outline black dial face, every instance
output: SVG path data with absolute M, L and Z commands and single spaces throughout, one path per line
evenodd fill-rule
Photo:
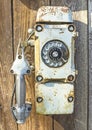
M 67 47 L 62 41 L 56 40 L 50 40 L 52 41 L 48 41 L 43 47 L 41 53 L 42 59 L 45 64 L 50 67 L 54 67 L 54 68 L 63 66 L 66 62 L 67 63 L 69 56 L 69 52 Z

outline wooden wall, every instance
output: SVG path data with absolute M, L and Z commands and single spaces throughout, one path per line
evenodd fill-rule
M 92 130 L 92 112 L 89 113 L 91 114 L 90 119 L 91 120 L 88 120 L 88 87 L 88 34 L 88 20 L 87 16 L 88 4 L 86 0 L 0 0 L 0 104 L 2 108 L 0 108 L 0 130 L 87 130 L 88 125 L 91 123 L 90 128 L 89 130 Z M 34 93 L 34 72 L 32 76 L 28 76 L 26 77 L 27 87 L 27 100 L 32 101 L 33 107 L 30 117 L 27 119 L 25 124 L 21 125 L 17 125 L 13 119 L 10 110 L 10 105 L 12 90 L 13 88 L 14 78 L 10 73 L 9 71 L 15 57 L 17 45 L 18 45 L 19 39 L 24 40 L 27 36 L 27 32 L 28 28 L 32 28 L 35 24 L 35 20 L 37 11 L 39 7 L 44 6 L 42 5 L 47 6 L 45 5 L 60 6 L 66 6 L 70 7 L 73 12 L 74 20 L 75 20 L 75 24 L 77 27 L 77 31 L 79 32 L 79 36 L 76 41 L 76 68 L 77 68 L 79 72 L 75 84 L 75 110 L 74 114 L 70 115 L 45 116 L 36 114 L 35 112 Z M 29 47 L 28 47 L 26 51 L 26 54 L 28 59 L 30 63 L 33 62 L 34 55 L 33 54 L 34 49 Z M 90 112 L 91 111 L 92 105 L 91 104 Z M 92 102 L 90 99 L 90 103 Z M 87 122 L 90 121 L 90 123 L 89 123 Z M 91 32 L 90 35 L 91 37 Z M 91 90 L 91 85 L 90 88 Z M 91 98 L 92 100 L 92 95 Z

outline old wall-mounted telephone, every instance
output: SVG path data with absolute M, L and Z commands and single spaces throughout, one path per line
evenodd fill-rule
M 29 44 L 32 46 L 34 45 L 35 49 L 35 60 L 34 58 L 35 64 L 35 96 L 36 108 L 36 112 L 40 114 L 70 114 L 73 112 L 74 108 L 74 86 L 75 74 L 76 74 L 74 58 L 75 52 L 74 43 L 75 45 L 75 39 L 77 35 L 76 28 L 73 23 L 72 14 L 69 8 L 65 7 L 59 7 L 43 6 L 38 10 L 35 28 L 33 29 L 29 29 L 29 36 L 28 40 L 24 43 L 26 44 L 24 45 L 19 44 L 16 58 L 11 69 L 12 73 L 16 74 L 16 98 L 17 96 L 16 105 L 12 106 L 12 110 L 13 114 L 17 121 L 17 123 L 23 123 L 30 113 L 32 107 L 31 103 L 25 103 L 25 84 L 24 75 L 30 73 L 32 69 L 32 67 L 30 68 L 25 58 L 23 48 Z M 31 36 L 34 36 L 34 39 L 31 38 Z

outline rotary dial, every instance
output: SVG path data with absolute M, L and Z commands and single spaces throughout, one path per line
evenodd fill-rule
M 68 60 L 69 56 L 69 52 L 67 47 L 62 41 L 56 40 L 51 40 L 53 41 L 48 41 L 43 47 L 41 53 L 43 62 L 48 66 L 50 67 L 54 67 L 54 68 L 63 66 Z

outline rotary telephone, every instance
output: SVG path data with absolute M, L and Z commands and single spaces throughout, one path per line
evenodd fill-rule
M 24 123 L 26 119 L 30 114 L 32 108 L 32 104 L 28 102 L 25 101 L 26 89 L 24 74 L 30 74 L 32 70 L 33 66 L 30 66 L 26 58 L 25 59 L 24 49 L 26 45 L 34 46 L 35 60 L 34 58 L 35 64 L 35 96 L 36 112 L 40 114 L 46 115 L 53 114 L 69 114 L 73 113 L 74 107 L 74 86 L 75 76 L 77 72 L 75 68 L 75 63 L 74 59 L 75 55 L 75 39 L 77 36 L 76 28 L 73 22 L 71 10 L 67 7 L 51 6 L 44 6 L 40 8 L 39 9 L 37 13 L 36 23 L 34 29 L 29 29 L 29 35 L 28 39 L 24 42 L 26 44 L 22 44 L 21 41 L 18 46 L 16 58 L 11 68 L 11 72 L 16 75 L 16 78 L 15 85 L 12 98 L 11 107 L 13 115 L 15 118 L 17 123 Z M 16 95 L 16 102 L 17 103 L 13 104 L 13 98 L 15 93 Z

